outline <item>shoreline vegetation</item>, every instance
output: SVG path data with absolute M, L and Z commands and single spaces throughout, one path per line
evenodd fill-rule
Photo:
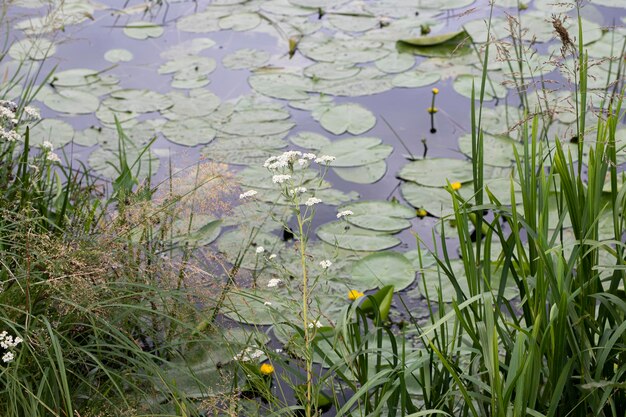
M 89 97 L 80 89 L 87 77 L 109 94 L 107 81 L 92 73 L 64 75 L 60 81 L 56 67 L 45 75 L 29 51 L 15 55 L 17 42 L 9 43 L 11 3 L 0 6 L 0 25 L 7 36 L 0 50 L 0 65 L 11 62 L 0 85 L 0 415 L 4 417 L 225 416 L 580 417 L 626 415 L 626 174 L 624 172 L 624 81 L 626 39 L 601 64 L 590 59 L 579 3 L 573 9 L 577 23 L 552 14 L 549 33 L 559 42 L 550 58 L 572 87 L 567 137 L 555 137 L 553 126 L 566 118 L 551 106 L 541 69 L 538 74 L 534 36 L 529 42 L 520 15 L 529 6 L 515 1 L 515 15 L 495 16 L 492 3 L 481 40 L 467 23 L 463 31 L 431 35 L 431 25 L 416 26 L 422 36 L 393 40 L 401 54 L 380 64 L 386 71 L 401 73 L 414 56 L 455 60 L 459 54 L 477 55 L 479 72 L 459 75 L 450 84 L 471 101 L 468 103 L 470 129 L 458 142 L 463 158 L 416 157 L 385 119 L 407 152 L 407 163 L 397 173 L 404 199 L 350 201 L 349 194 L 333 189 L 329 178 L 382 177 L 375 173 L 394 149 L 373 136 L 331 140 L 315 133 L 295 136 L 290 147 L 281 145 L 292 125 L 282 106 L 251 98 L 230 105 L 230 113 L 197 81 L 211 72 L 213 62 L 168 52 L 176 88 L 196 88 L 186 104 L 161 105 L 164 96 L 111 88 L 120 110 L 101 117 L 109 119 L 115 135 L 102 142 L 86 142 L 114 155 L 98 171 L 73 155 L 73 144 L 57 146 L 38 128 L 43 122 L 34 101 L 43 95 L 49 108 L 72 107 L 66 100 L 80 102 L 91 113 Z M 169 122 L 189 118 L 190 130 L 174 133 L 187 146 L 209 143 L 189 139 L 195 135 L 219 135 L 214 126 L 255 162 L 236 172 L 229 164 L 206 160 L 178 169 L 171 154 L 155 156 L 156 134 L 138 138 L 133 123 L 123 118 L 132 114 L 169 113 Z M 361 104 L 328 105 L 325 93 L 308 96 L 315 88 L 279 68 L 251 74 L 251 86 L 277 99 L 297 100 L 302 109 L 312 110 L 322 127 L 335 135 L 367 133 L 377 118 Z M 256 2 L 220 2 L 216 9 L 200 15 L 203 20 L 213 12 L 227 30 L 246 30 L 258 21 L 279 27 L 268 11 L 252 11 Z M 323 58 L 311 72 L 323 75 L 321 85 L 339 91 L 337 83 L 360 66 L 327 67 L 326 54 L 332 53 L 306 39 L 288 37 L 287 59 L 305 51 Z M 383 30 L 394 22 L 333 10 L 329 1 L 315 0 L 318 19 L 329 18 L 334 25 Z M 427 114 L 432 135 L 444 125 L 441 86 L 428 88 Z M 518 108 L 498 119 L 486 102 L 505 98 L 507 84 L 520 100 Z M 134 40 L 161 37 L 160 23 L 142 22 L 126 26 L 123 31 Z M 416 251 L 389 250 L 401 242 L 393 235 L 409 228 L 416 242 Z M 289 17 L 307 6 L 302 0 L 270 3 Z M 189 76 L 175 61 L 188 60 L 207 74 Z M 337 207 L 331 223 L 315 221 L 327 204 Z M 70 23 L 92 18 L 79 0 L 67 3 L 81 11 Z M 341 52 L 358 63 L 359 55 L 376 54 L 366 48 Z M 411 229 L 417 220 L 433 219 L 433 230 Z M 598 89 L 597 66 L 608 65 L 607 79 Z M 511 71 L 498 81 L 490 71 L 496 64 Z M 166 165 L 167 177 L 157 183 L 152 174 Z M 247 52 L 245 59 L 264 63 L 260 53 Z M 279 73 L 282 90 L 265 82 Z M 194 17 L 185 17 L 181 25 L 195 30 Z M 122 61 L 129 57 L 118 50 L 108 58 Z M 494 134 L 494 125 L 509 131 L 507 136 Z M 38 60 L 47 60 L 52 44 Z

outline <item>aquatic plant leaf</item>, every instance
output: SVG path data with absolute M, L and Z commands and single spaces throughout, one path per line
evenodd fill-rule
M 452 197 L 448 191 L 442 187 L 428 187 L 419 185 L 413 182 L 406 182 L 401 185 L 401 192 L 404 199 L 410 204 L 417 209 L 424 209 L 430 214 L 437 217 L 441 217 L 453 214 L 453 210 Z
M 269 97 L 288 100 L 306 100 L 309 96 L 306 91 L 313 91 L 313 84 L 311 80 L 305 77 L 295 74 L 283 72 L 267 73 L 259 72 L 253 74 L 248 78 L 248 82 L 253 89 L 259 93 Z
M 400 53 L 394 52 L 379 60 L 375 62 L 376 67 L 382 71 L 386 73 L 393 74 L 402 73 L 407 71 L 411 69 L 415 64 L 415 58 L 412 54 L 404 53 Z
M 105 53 L 104 58 L 106 61 L 114 63 L 125 62 L 130 62 L 133 58 L 133 53 L 125 49 L 110 49 Z
M 168 140 L 177 144 L 188 146 L 194 146 L 200 144 L 206 144 L 212 141 L 216 135 L 216 131 L 210 123 L 201 118 L 189 118 L 191 119 L 172 120 L 167 122 L 162 126 L 161 131 Z
M 304 75 L 313 79 L 334 80 L 339 80 L 354 77 L 361 71 L 361 68 L 348 64 L 323 62 L 319 62 L 309 66 L 304 69 Z
M 458 93 L 468 98 L 472 98 L 472 88 L 473 86 L 475 91 L 479 91 L 481 84 L 481 77 L 477 75 L 462 74 L 455 78 L 453 85 L 454 90 Z M 484 100 L 492 100 L 496 98 L 502 99 L 506 97 L 507 93 L 507 88 L 493 80 L 490 82 L 486 82 L 484 94 Z M 476 100 L 480 99 L 479 95 L 475 95 Z
M 364 133 L 373 128 L 376 123 L 376 118 L 373 113 L 358 104 L 351 103 L 349 104 L 344 104 L 333 107 L 324 113 L 320 119 L 321 126 L 328 131 L 336 135 L 340 135 L 344 133 L 350 133 L 356 135 Z
M 238 256 L 242 256 L 241 263 L 241 267 L 254 270 L 261 267 L 265 264 L 264 255 L 257 255 L 254 248 L 262 247 L 270 253 L 278 253 L 283 245 L 278 236 L 272 234 L 240 228 L 228 231 L 222 234 L 217 241 L 217 248 L 231 264 L 235 264 L 237 260 Z M 246 246 L 249 242 L 250 246 Z
M 373 184 L 383 178 L 387 171 L 387 163 L 381 160 L 364 165 L 351 167 L 334 167 L 333 172 L 343 180 L 359 184 Z
M 261 21 L 260 16 L 256 13 L 237 13 L 222 17 L 219 21 L 219 27 L 224 30 L 245 31 L 251 30 L 255 28 L 260 25 Z
M 10 47 L 8 51 L 8 55 L 17 61 L 31 60 L 38 61 L 44 60 L 48 57 L 52 56 L 56 52 L 56 48 L 55 44 L 48 40 L 43 38 L 31 38 L 29 37 L 15 42 Z
M 205 246 L 217 239 L 221 231 L 221 227 L 222 221 L 210 215 L 202 214 L 194 214 L 190 225 L 190 220 L 186 218 L 177 219 L 172 225 L 173 241 L 180 245 L 195 247 Z
M 322 135 L 314 132 L 299 132 L 298 134 L 289 138 L 292 143 L 303 148 L 313 150 L 319 150 L 331 144 L 331 140 Z
M 425 72 L 418 70 L 414 71 L 406 72 L 397 75 L 391 80 L 393 86 L 403 88 L 417 88 L 433 84 L 437 82 L 441 79 L 441 74 L 434 72 Z
M 129 37 L 134 39 L 143 40 L 150 38 L 157 38 L 161 36 L 164 31 L 163 27 L 153 22 L 143 21 L 136 21 L 128 24 L 124 29 L 124 33 Z
M 416 38 L 402 39 L 397 42 L 397 49 L 401 52 L 409 52 L 418 55 L 433 57 L 447 57 L 468 54 L 472 52 L 471 46 L 471 39 L 465 30 L 438 35 L 426 36 Z
M 219 162 L 237 165 L 262 165 L 267 158 L 280 153 L 282 148 L 286 147 L 287 143 L 279 137 L 240 137 L 224 138 L 220 137 L 212 142 L 202 150 L 202 154 L 209 159 Z
M 94 95 L 74 89 L 58 89 L 45 88 L 40 91 L 39 100 L 51 109 L 61 113 L 76 114 L 89 114 L 94 112 L 100 107 L 100 100 Z
M 331 167 L 353 167 L 360 166 L 383 160 L 389 156 L 394 148 L 390 145 L 382 144 L 382 140 L 378 138 L 370 137 L 343 138 L 323 147 L 319 154 L 336 156 L 336 160 L 331 163 Z
M 514 154 L 514 149 L 517 148 L 521 155 L 523 149 L 520 143 L 516 142 L 509 138 L 504 136 L 495 136 L 483 134 L 483 145 L 484 161 L 485 165 L 500 167 L 509 167 L 513 165 L 515 159 Z M 466 156 L 471 157 L 472 153 L 472 134 L 466 134 L 459 137 L 459 148 Z
M 46 141 L 51 142 L 55 148 L 59 148 L 70 142 L 74 136 L 74 130 L 69 123 L 55 119 L 44 119 L 30 130 L 30 145 L 33 146 L 39 145 Z
M 412 181 L 419 184 L 431 187 L 443 187 L 447 185 L 447 182 L 467 182 L 473 179 L 472 163 L 466 160 L 447 158 L 427 158 L 408 162 L 398 173 L 399 177 L 407 181 Z
M 385 321 L 388 317 L 391 305 L 393 299 L 394 287 L 393 285 L 388 285 L 383 287 L 374 294 L 363 301 L 359 307 L 364 312 L 373 318 L 378 316 L 381 321 Z M 378 314 L 375 314 L 376 307 L 378 310 Z M 371 296 L 374 300 L 370 299 Z
M 115 91 L 108 98 L 103 101 L 103 104 L 112 110 L 120 112 L 145 113 L 160 111 L 168 109 L 174 105 L 173 101 L 166 95 L 145 89 L 124 89 Z
M 270 55 L 268 52 L 258 49 L 244 48 L 227 55 L 222 60 L 222 64 L 227 68 L 235 70 L 244 69 L 252 69 L 264 66 L 270 60 Z
M 401 243 L 399 239 L 384 233 L 377 232 L 348 225 L 344 222 L 333 222 L 322 225 L 316 231 L 317 236 L 323 241 L 331 245 L 344 249 L 359 251 L 377 251 L 391 248 Z
M 411 262 L 401 253 L 388 251 L 383 252 L 373 253 L 358 261 L 354 264 L 352 269 L 351 280 L 355 283 L 355 287 L 362 291 L 366 289 L 381 288 L 387 285 L 393 285 L 398 292 L 409 286 L 414 282 L 416 272 Z

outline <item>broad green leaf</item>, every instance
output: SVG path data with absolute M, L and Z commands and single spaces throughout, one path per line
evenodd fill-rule
M 387 285 L 393 285 L 398 292 L 409 286 L 414 282 L 416 272 L 411 262 L 402 254 L 397 252 L 386 251 L 371 254 L 358 261 L 353 265 L 351 277 L 351 281 L 357 285 L 354 287 L 361 291 L 368 289 L 381 288 Z

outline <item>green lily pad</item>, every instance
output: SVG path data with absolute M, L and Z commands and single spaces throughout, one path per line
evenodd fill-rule
M 51 109 L 61 113 L 76 114 L 89 114 L 97 111 L 100 105 L 100 100 L 92 94 L 73 89 L 58 89 L 45 88 L 40 91 L 39 98 L 45 105 Z
M 397 252 L 385 251 L 386 252 L 373 253 L 358 261 L 353 265 L 351 279 L 361 291 L 368 289 L 381 288 L 387 285 L 393 285 L 397 291 L 401 291 L 411 285 L 414 281 L 416 272 L 411 263 L 403 254 Z
M 481 77 L 467 74 L 463 74 L 455 78 L 453 85 L 454 90 L 458 93 L 468 98 L 472 98 L 472 86 L 474 86 L 475 92 L 475 98 L 477 101 L 480 97 L 478 93 L 480 91 L 481 81 Z M 485 100 L 492 100 L 496 98 L 504 99 L 507 94 L 507 88 L 492 80 L 490 83 L 488 80 L 485 86 L 484 97 Z
M 336 175 L 343 179 L 343 180 L 359 184 L 373 184 L 383 178 L 387 171 L 387 163 L 383 160 L 360 166 L 348 167 L 341 168 L 337 167 L 332 168 Z
M 227 68 L 235 70 L 244 69 L 254 69 L 266 65 L 270 58 L 270 54 L 265 51 L 256 49 L 244 48 L 245 49 L 240 49 L 226 56 L 222 59 L 222 64 Z
M 134 39 L 143 40 L 150 38 L 157 38 L 161 36 L 164 31 L 163 27 L 153 22 L 141 21 L 136 21 L 128 24 L 124 29 L 124 33 L 129 37 Z
M 336 160 L 331 163 L 332 167 L 353 167 L 366 165 L 383 160 L 389 156 L 394 148 L 390 145 L 382 144 L 382 139 L 371 137 L 357 137 L 338 140 L 324 147 L 320 150 L 320 154 L 325 155 L 330 155 L 336 157 Z
M 319 150 L 331 144 L 331 141 L 323 135 L 313 132 L 301 132 L 296 135 L 289 138 L 292 143 L 303 148 L 313 150 Z
M 129 51 L 125 49 L 112 49 L 105 52 L 104 59 L 111 63 L 128 62 L 133 59 L 133 54 Z
M 433 84 L 439 81 L 441 77 L 439 73 L 427 72 L 417 70 L 415 71 L 405 72 L 397 75 L 392 79 L 392 83 L 395 87 L 408 88 L 417 88 Z
M 350 103 L 333 107 L 323 114 L 320 120 L 320 123 L 324 129 L 336 135 L 340 135 L 347 132 L 356 135 L 364 133 L 373 128 L 376 123 L 376 118 L 373 113 L 358 104 Z
M 41 61 L 53 55 L 56 51 L 56 46 L 48 40 L 43 38 L 25 38 L 12 44 L 8 51 L 8 55 L 17 61 L 32 60 L 37 61 Z
M 428 158 L 408 162 L 398 173 L 399 177 L 407 181 L 412 181 L 419 184 L 431 187 L 443 187 L 447 185 L 447 182 L 467 182 L 473 180 L 472 162 L 463 160 L 448 158 Z
M 199 144 L 206 144 L 212 141 L 216 137 L 216 132 L 210 123 L 203 119 L 199 118 L 190 119 L 172 120 L 167 122 L 162 126 L 161 131 L 167 139 L 174 143 L 187 146 L 195 146 Z
M 348 210 L 354 213 L 345 217 L 349 223 L 362 228 L 380 232 L 395 233 L 410 227 L 411 225 L 409 219 L 415 218 L 415 210 L 398 203 L 381 200 L 373 200 L 369 201 L 362 201 L 341 207 L 340 211 Z
M 310 78 L 328 80 L 340 80 L 350 78 L 356 76 L 361 70 L 362 68 L 351 65 L 347 65 L 339 63 L 320 62 L 309 66 L 304 69 L 304 75 Z
M 46 141 L 51 142 L 55 148 L 59 148 L 70 142 L 74 136 L 74 130 L 71 125 L 63 121 L 54 119 L 44 119 L 30 130 L 30 146 L 39 145 Z
M 446 57 L 464 55 L 472 52 L 471 43 L 471 39 L 465 30 L 455 32 L 430 36 L 425 36 L 417 38 L 404 39 L 397 41 L 397 49 L 402 52 L 409 52 L 418 55 L 433 57 Z
M 452 197 L 448 191 L 442 187 L 430 187 L 422 186 L 412 182 L 404 182 L 401 187 L 401 192 L 404 199 L 410 204 L 417 209 L 424 209 L 430 214 L 437 217 L 443 217 L 453 214 L 453 210 Z
M 313 84 L 311 80 L 297 74 L 276 72 L 272 73 L 264 73 L 260 72 L 251 75 L 248 79 L 248 82 L 253 89 L 259 93 L 269 97 L 288 100 L 305 100 L 310 97 L 307 92 L 313 90 Z
M 375 62 L 376 67 L 382 71 L 391 74 L 403 73 L 411 69 L 415 64 L 415 58 L 412 54 L 404 53 L 392 53 L 381 59 Z
M 485 134 L 483 136 L 483 143 L 484 163 L 487 165 L 501 167 L 509 167 L 513 165 L 515 159 L 514 154 L 514 148 L 517 147 L 520 154 L 523 150 L 520 144 L 507 137 L 501 136 L 493 136 Z M 471 157 L 472 151 L 472 138 L 471 134 L 464 134 L 459 139 L 459 148 L 466 156 Z
M 120 112 L 145 113 L 154 112 L 168 109 L 174 104 L 168 96 L 150 90 L 138 89 L 125 89 L 113 92 L 110 97 L 104 100 L 103 104 L 112 110 Z
M 198 247 L 205 246 L 213 242 L 219 235 L 221 231 L 221 220 L 209 215 L 199 214 L 195 214 L 190 223 L 189 219 L 183 218 L 176 220 L 172 226 L 173 240 L 180 245 L 184 245 L 194 247 Z
M 271 234 L 249 230 L 244 230 L 240 228 L 226 232 L 217 241 L 217 247 L 220 252 L 224 254 L 226 258 L 230 263 L 234 264 L 241 253 L 243 257 L 241 263 L 242 268 L 253 269 L 264 266 L 264 255 L 259 255 L 254 251 L 258 247 L 262 247 L 270 253 L 278 253 L 283 244 L 278 237 Z M 244 246 L 249 243 L 249 247 Z
M 317 229 L 316 234 L 323 241 L 331 245 L 344 249 L 359 251 L 377 251 L 391 248 L 401 243 L 399 239 L 384 233 L 377 232 L 348 225 L 344 222 L 332 222 L 323 225 Z
M 270 137 L 245 137 L 219 138 L 211 143 L 203 149 L 202 154 L 209 159 L 219 162 L 238 165 L 262 165 L 267 158 L 280 153 L 282 148 L 288 145 L 279 137 Z
M 255 28 L 260 25 L 261 21 L 260 16 L 256 13 L 236 13 L 221 18 L 218 23 L 220 28 L 224 30 L 245 31 L 251 30 Z

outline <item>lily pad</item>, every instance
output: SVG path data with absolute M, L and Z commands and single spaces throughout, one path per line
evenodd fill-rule
M 112 63 L 127 62 L 131 61 L 133 58 L 133 54 L 129 51 L 125 49 L 112 49 L 105 52 L 104 59 Z
M 270 54 L 265 51 L 256 49 L 244 48 L 245 49 L 240 49 L 224 57 L 221 63 L 227 68 L 235 70 L 244 69 L 252 69 L 264 66 L 270 60 Z
M 417 70 L 415 71 L 405 72 L 397 75 L 392 79 L 392 83 L 395 87 L 408 88 L 417 88 L 433 84 L 439 81 L 441 77 L 439 73 L 427 72 Z
M 321 116 L 320 123 L 324 129 L 336 135 L 340 135 L 347 132 L 356 135 L 364 133 L 373 128 L 376 123 L 376 118 L 373 113 L 358 104 L 351 103 L 335 106 Z
M 339 248 L 357 251 L 378 251 L 391 248 L 401 243 L 399 239 L 388 234 L 368 230 L 348 225 L 344 222 L 332 222 L 323 225 L 317 229 L 316 234 L 323 241 L 331 245 Z
M 430 187 L 422 186 L 412 182 L 407 182 L 402 184 L 401 189 L 402 196 L 406 201 L 417 209 L 424 209 L 430 214 L 437 217 L 441 217 L 453 214 L 453 210 L 452 197 L 448 191 L 442 187 Z
M 184 218 L 176 220 L 172 225 L 173 231 L 174 241 L 180 245 L 195 247 L 205 246 L 216 240 L 221 231 L 221 226 L 222 221 L 210 215 L 195 214 L 190 223 L 189 219 Z
M 61 113 L 76 114 L 89 114 L 94 112 L 100 107 L 100 100 L 94 95 L 74 89 L 54 89 L 47 88 L 41 90 L 39 98 L 45 105 L 51 109 Z
M 169 140 L 174 143 L 187 146 L 194 146 L 200 144 L 206 144 L 212 141 L 216 137 L 216 132 L 210 123 L 203 119 L 199 118 L 194 118 L 192 119 L 185 119 L 168 121 L 161 129 L 164 136 Z
M 339 168 L 340 167 L 333 167 L 333 172 L 343 180 L 359 184 L 373 184 L 383 178 L 387 171 L 387 163 L 383 160 L 360 166 Z
M 396 291 L 400 291 L 411 285 L 414 281 L 416 272 L 411 262 L 402 254 L 397 252 L 385 251 L 371 254 L 356 262 L 353 267 L 351 276 L 351 280 L 355 282 L 360 290 L 379 288 L 388 285 L 393 285 Z
M 375 63 L 376 67 L 382 71 L 391 74 L 403 73 L 411 69 L 415 64 L 415 58 L 413 55 L 406 53 L 391 53 L 385 57 Z
M 39 145 L 46 141 L 51 142 L 55 148 L 59 148 L 65 145 L 71 141 L 74 135 L 74 130 L 71 125 L 63 121 L 55 119 L 44 119 L 30 130 L 30 136 L 29 140 L 31 145 Z
M 48 40 L 43 38 L 26 38 L 12 44 L 8 51 L 8 55 L 17 61 L 23 61 L 29 59 L 37 61 L 41 61 L 53 55 L 56 51 L 56 46 Z
M 221 29 L 225 30 L 244 31 L 251 30 L 257 27 L 261 22 L 260 16 L 256 13 L 236 13 L 221 18 L 219 21 L 219 25 Z
M 427 158 L 409 162 L 402 168 L 398 174 L 399 177 L 407 181 L 412 181 L 419 184 L 431 187 L 443 187 L 447 185 L 447 182 L 467 182 L 473 180 L 472 162 L 458 159 L 444 158 Z
M 337 159 L 331 163 L 333 167 L 353 167 L 366 165 L 383 160 L 389 156 L 394 148 L 390 145 L 382 144 L 382 139 L 371 137 L 357 137 L 338 140 L 324 147 L 320 150 L 320 154 L 333 156 Z
M 472 52 L 471 43 L 471 39 L 465 30 L 455 32 L 430 36 L 425 36 L 417 38 L 403 39 L 398 41 L 397 46 L 398 50 L 402 52 L 409 52 L 418 55 L 433 57 L 448 57 L 468 54 Z
M 354 214 L 344 217 L 349 223 L 362 228 L 380 232 L 395 233 L 407 228 L 411 227 L 410 219 L 415 217 L 415 210 L 398 203 L 381 200 L 373 200 L 369 201 L 362 201 L 344 206 L 339 211 L 349 210 Z
M 331 144 L 331 141 L 323 135 L 313 132 L 301 132 L 296 135 L 289 138 L 292 143 L 303 148 L 313 150 L 319 150 Z
M 161 36 L 164 31 L 163 27 L 153 22 L 141 21 L 136 21 L 128 24 L 124 29 L 124 33 L 129 37 L 134 39 L 143 40 L 150 38 L 157 38 Z

